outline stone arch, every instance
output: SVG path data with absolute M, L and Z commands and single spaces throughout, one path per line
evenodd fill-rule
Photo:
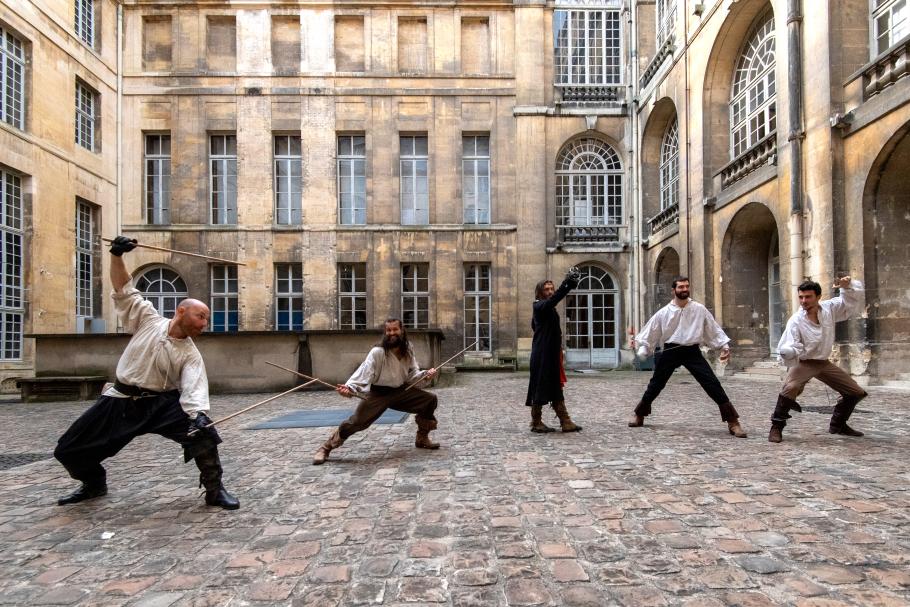
M 703 165 L 703 178 L 706 192 L 713 192 L 713 176 L 732 160 L 730 156 L 730 114 L 729 110 L 734 72 L 744 43 L 759 18 L 765 15 L 765 11 L 770 11 L 774 20 L 774 6 L 767 0 L 749 0 L 733 3 L 727 16 L 716 37 L 708 59 L 703 86 L 703 103 L 702 114 L 705 118 L 702 131 L 705 154 Z
M 771 319 L 769 283 L 769 254 L 778 232 L 777 222 L 769 209 L 761 203 L 753 202 L 747 204 L 734 215 L 724 235 L 721 251 L 721 265 L 722 323 L 733 344 L 751 358 L 767 358 L 771 349 L 769 330 Z
M 642 216 L 643 221 L 658 214 L 661 210 L 660 195 L 660 177 L 659 172 L 662 142 L 669 126 L 677 119 L 677 113 L 675 105 L 671 99 L 666 97 L 659 100 L 654 106 L 649 116 L 643 132 L 641 148 Z
M 672 247 L 666 247 L 660 253 L 655 264 L 652 284 L 649 289 L 650 299 L 649 297 L 650 315 L 655 312 L 670 301 L 673 296 L 671 285 L 673 279 L 681 273 L 679 253 Z
M 863 251 L 865 272 L 867 317 L 866 322 L 866 336 L 873 354 L 870 371 L 874 376 L 887 377 L 906 371 L 906 361 L 910 351 L 910 291 L 906 283 L 910 268 L 906 234 L 910 233 L 910 203 L 907 195 L 906 176 L 910 171 L 910 123 L 907 123 L 887 142 L 871 167 L 863 195 Z

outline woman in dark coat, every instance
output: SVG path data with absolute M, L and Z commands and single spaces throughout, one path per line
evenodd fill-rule
M 573 289 L 577 287 L 579 277 L 577 271 L 573 268 L 557 290 L 551 280 L 540 281 L 536 286 L 532 322 L 533 336 L 530 361 L 530 377 L 526 405 L 531 407 L 532 420 L 531 431 L 538 433 L 552 432 L 555 430 L 545 425 L 542 420 L 542 406 L 551 402 L 559 420 L 563 432 L 572 432 L 581 431 L 581 427 L 573 423 L 566 408 L 563 395 L 562 338 L 559 313 L 555 310 L 557 305 Z

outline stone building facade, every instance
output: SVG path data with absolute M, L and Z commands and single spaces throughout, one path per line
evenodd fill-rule
M 445 332 L 444 356 L 477 341 L 465 362 L 478 365 L 519 364 L 529 356 L 534 283 L 577 265 L 586 278 L 563 308 L 568 362 L 575 367 L 612 367 L 631 360 L 626 335 L 668 298 L 669 278 L 682 271 L 733 337 L 742 362 L 769 356 L 782 320 L 795 308 L 795 285 L 808 276 L 827 284 L 841 270 L 866 279 L 870 286 L 868 316 L 844 329 L 842 359 L 858 376 L 896 375 L 909 331 L 907 294 L 895 281 L 910 257 L 898 234 L 907 223 L 908 202 L 898 176 L 907 157 L 905 134 L 910 121 L 903 35 L 906 10 L 895 2 L 833 2 L 803 21 L 797 0 L 550 0 L 397 3 L 235 2 L 222 3 L 137 0 L 0 0 L 0 29 L 21 55 L 23 121 L 0 120 L 0 160 L 6 205 L 18 203 L 22 220 L 3 234 L 20 244 L 21 258 L 4 272 L 4 285 L 22 284 L 18 307 L 3 300 L 4 332 L 3 374 L 26 374 L 31 366 L 28 333 L 114 331 L 100 237 L 126 233 L 149 245 L 199 252 L 245 263 L 237 266 L 142 250 L 130 254 L 138 287 L 166 311 L 187 293 L 211 303 L 214 331 L 360 330 L 397 315 L 413 327 L 438 327 Z M 79 142 L 79 125 L 96 128 L 90 148 Z

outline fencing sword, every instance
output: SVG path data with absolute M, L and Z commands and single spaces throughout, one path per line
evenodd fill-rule
M 263 361 L 267 364 L 289 372 L 311 381 L 308 383 L 319 383 L 336 391 L 337 386 L 324 381 L 318 378 L 313 377 L 268 361 Z M 350 394 L 365 401 L 366 397 L 352 390 Z
M 141 248 L 170 253 L 185 255 L 215 261 L 241 266 L 245 266 L 246 264 L 238 261 L 215 257 L 191 252 L 177 250 L 134 242 L 133 243 L 136 247 Z M 101 240 L 108 243 L 112 243 L 113 239 L 103 238 Z
M 450 362 L 468 350 L 474 347 L 480 340 L 475 340 L 474 342 L 457 353 L 442 363 L 435 367 L 437 370 Z M 405 391 L 409 390 L 427 378 L 427 374 L 425 374 L 419 378 L 406 387 Z
M 209 428 L 233 418 L 262 405 L 315 383 L 315 380 L 296 386 L 293 388 L 281 393 L 256 403 L 250 406 L 223 418 L 216 420 L 202 428 L 195 428 L 188 432 L 188 436 L 192 436 L 203 429 Z

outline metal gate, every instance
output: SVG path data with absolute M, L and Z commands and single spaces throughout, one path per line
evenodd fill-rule
M 601 268 L 589 265 L 580 267 L 582 277 L 578 288 L 566 297 L 566 366 L 576 368 L 609 368 L 619 366 L 619 294 L 611 277 Z

